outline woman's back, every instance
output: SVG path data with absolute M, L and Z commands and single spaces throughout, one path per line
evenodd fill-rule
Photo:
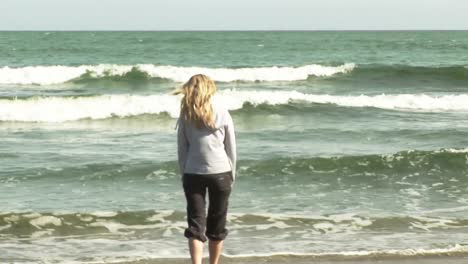
M 184 173 L 202 174 L 219 173 L 229 171 L 235 168 L 232 163 L 236 159 L 233 155 L 235 147 L 234 136 L 234 130 L 232 118 L 227 110 L 219 106 L 213 105 L 214 128 L 209 128 L 205 126 L 199 128 L 191 122 L 183 119 L 179 119 L 179 136 L 181 141 L 186 142 L 187 152 L 187 157 L 180 160 L 185 160 L 185 164 L 181 164 L 181 168 Z

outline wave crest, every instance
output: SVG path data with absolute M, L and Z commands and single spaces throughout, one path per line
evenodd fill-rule
M 132 72 L 140 72 L 140 77 L 168 79 L 177 82 L 186 82 L 192 75 L 202 73 L 208 75 L 216 81 L 222 82 L 245 81 L 289 81 L 304 80 L 312 76 L 330 76 L 339 73 L 346 73 L 352 71 L 355 66 L 352 62 L 338 66 L 326 66 L 314 64 L 297 67 L 263 67 L 241 68 L 216 68 L 194 67 L 160 66 L 151 64 L 123 65 L 102 64 L 96 65 L 66 66 L 57 65 L 55 66 L 30 66 L 19 68 L 14 68 L 6 67 L 0 68 L 0 84 L 20 84 L 24 85 L 28 84 L 47 85 L 63 83 L 81 78 L 99 78 L 113 76 L 124 76 Z
M 126 117 L 147 114 L 154 114 L 167 113 L 175 119 L 179 113 L 179 97 L 166 94 L 156 94 L 154 95 L 105 95 L 86 97 L 37 97 L 25 99 L 0 100 L 0 121 L 43 122 L 63 122 L 84 119 L 102 119 L 114 117 Z M 259 105 L 263 104 L 272 105 L 285 105 L 293 101 L 309 103 L 330 104 L 348 107 L 371 107 L 394 110 L 417 111 L 451 111 L 464 112 L 468 111 L 468 94 L 435 96 L 423 94 L 372 95 L 344 96 L 321 94 L 306 94 L 295 91 L 245 91 L 225 90 L 219 92 L 214 99 L 223 105 L 229 110 L 241 109 L 246 104 Z

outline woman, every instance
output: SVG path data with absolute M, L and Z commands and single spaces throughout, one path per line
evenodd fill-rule
M 187 203 L 187 216 L 188 226 L 184 234 L 189 240 L 189 246 L 192 264 L 201 264 L 203 255 L 203 244 L 208 238 L 209 244 L 210 264 L 217 264 L 221 254 L 223 242 L 229 231 L 225 228 L 229 195 L 235 178 L 236 158 L 236 147 L 233 121 L 228 111 L 211 103 L 211 97 L 216 91 L 216 86 L 210 78 L 202 74 L 198 74 L 191 77 L 180 89 L 176 90 L 175 94 L 182 94 L 181 109 L 177 127 L 178 135 L 178 160 L 183 182 L 183 186 Z M 208 214 L 206 217 L 205 206 L 205 195 L 208 190 L 209 202 Z

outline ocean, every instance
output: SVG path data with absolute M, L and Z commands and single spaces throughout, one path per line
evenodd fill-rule
M 230 259 L 286 256 L 347 259 L 355 257 L 384 258 L 389 256 L 414 258 L 431 255 L 468 255 L 468 31 L 463 31 L 305 32 L 0 32 L 0 263 L 94 263 L 189 258 L 184 231 L 185 226 L 185 200 L 177 167 L 175 127 L 180 97 L 170 94 L 193 74 L 205 73 L 217 82 L 218 91 L 214 98 L 230 110 L 235 123 L 238 149 L 238 175 L 230 201 L 228 225 L 230 233 L 225 243 L 224 255 Z

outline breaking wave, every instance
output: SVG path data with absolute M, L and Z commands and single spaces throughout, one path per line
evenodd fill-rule
M 6 67 L 0 68 L 0 84 L 25 84 L 47 85 L 65 83 L 71 81 L 80 81 L 94 79 L 114 77 L 118 77 L 130 79 L 148 79 L 155 78 L 166 79 L 178 82 L 186 82 L 192 75 L 201 73 L 208 75 L 216 81 L 222 82 L 245 81 L 288 81 L 305 80 L 311 76 L 330 76 L 340 73 L 346 73 L 352 71 L 355 66 L 352 62 L 338 66 L 326 66 L 314 64 L 297 67 L 260 67 L 238 68 L 214 68 L 196 67 L 162 66 L 150 64 L 126 65 L 101 64 L 97 65 L 65 66 L 60 65 L 52 66 L 30 66 L 19 68 L 14 68 Z
M 179 97 L 166 94 L 140 95 L 106 95 L 83 97 L 35 97 L 24 99 L 0 99 L 0 121 L 41 122 L 63 122 L 84 119 L 103 119 L 115 117 L 126 117 L 147 114 L 157 114 L 166 113 L 175 119 L 179 113 Z M 219 102 L 229 110 L 239 110 L 246 104 L 257 105 L 286 105 L 292 102 L 306 103 L 329 104 L 345 107 L 371 107 L 394 110 L 434 112 L 444 111 L 455 112 L 468 112 L 468 94 L 443 95 L 439 96 L 423 94 L 398 94 L 392 95 L 388 94 L 372 95 L 345 96 L 322 94 L 307 94 L 295 91 L 268 91 L 264 90 L 250 91 L 222 90 L 214 97 L 214 101 Z

